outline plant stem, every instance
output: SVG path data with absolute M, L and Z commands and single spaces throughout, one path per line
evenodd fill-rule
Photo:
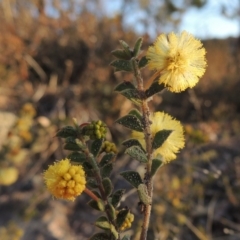
M 148 160 L 146 168 L 145 179 L 145 183 L 147 187 L 149 199 L 150 199 L 150 204 L 146 204 L 144 210 L 144 216 L 140 240 L 146 240 L 147 238 L 147 234 L 149 226 L 152 205 L 151 205 L 153 193 L 153 183 L 151 175 L 152 157 L 152 136 L 150 127 L 151 123 L 150 118 L 150 113 L 147 100 L 145 97 L 144 90 L 143 80 L 141 76 L 140 70 L 137 63 L 136 59 L 132 59 L 132 63 L 135 77 L 137 82 L 137 85 L 140 95 L 142 98 L 141 108 L 143 116 L 144 134 L 146 145 L 147 156 Z

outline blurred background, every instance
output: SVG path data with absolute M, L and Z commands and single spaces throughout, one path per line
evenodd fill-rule
M 157 239 L 164 240 L 240 240 L 240 145 L 240 37 L 240 0 L 214 0 L 97 0 L 0 0 L 0 149 L 0 240 L 72 240 L 87 239 L 97 230 L 93 224 L 99 213 L 94 211 L 87 206 L 88 196 L 83 195 L 73 202 L 55 200 L 45 188 L 42 177 L 43 170 L 54 161 L 64 158 L 67 154 L 60 140 L 54 137 L 58 129 L 71 123 L 74 116 L 79 123 L 100 119 L 106 122 L 109 128 L 108 140 L 113 140 L 119 147 L 119 155 L 112 178 L 116 188 L 128 188 L 122 206 L 129 206 L 135 215 L 134 230 L 127 233 L 137 240 L 141 225 L 136 191 L 130 191 L 129 185 L 117 174 L 120 170 L 133 169 L 143 170 L 140 165 L 123 154 L 124 150 L 121 146 L 121 142 L 129 137 L 129 131 L 114 123 L 117 118 L 127 113 L 134 105 L 112 91 L 121 80 L 131 81 L 132 75 L 125 73 L 114 73 L 109 63 L 114 59 L 109 52 L 120 47 L 118 40 L 123 39 L 132 46 L 138 37 L 142 36 L 144 40 L 143 48 L 145 51 L 159 33 L 186 30 L 202 40 L 207 52 L 208 67 L 206 73 L 195 88 L 178 94 L 167 92 L 157 95 L 150 104 L 152 110 L 165 111 L 181 121 L 185 128 L 186 146 L 175 161 L 161 169 L 156 176 L 153 212 L 149 234 L 149 240 Z M 145 68 L 142 76 L 148 78 L 151 73 Z

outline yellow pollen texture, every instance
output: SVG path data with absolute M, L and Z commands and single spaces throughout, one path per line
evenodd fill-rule
M 70 160 L 68 159 L 64 159 L 62 160 L 54 163 L 54 165 L 49 166 L 49 167 L 44 173 L 44 179 L 47 187 L 54 197 L 69 200 L 75 200 L 76 197 L 80 195 L 85 188 L 86 182 L 85 173 L 81 165 L 71 165 Z

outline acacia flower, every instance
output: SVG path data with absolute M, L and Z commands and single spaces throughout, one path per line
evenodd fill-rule
M 153 46 L 150 46 L 147 52 L 146 56 L 148 60 L 148 64 L 149 68 L 153 70 L 157 70 L 161 75 L 159 79 L 159 84 L 162 83 L 167 86 L 170 91 L 175 92 L 179 92 L 184 91 L 187 87 L 191 88 L 196 85 L 199 80 L 199 78 L 203 76 L 207 65 L 205 57 L 206 52 L 201 42 L 193 37 L 194 36 L 184 31 L 179 35 L 175 35 L 173 32 L 167 35 L 163 34 L 159 35 Z
M 150 126 L 151 134 L 152 132 L 152 136 L 154 139 L 155 134 L 160 131 L 163 130 L 172 130 L 172 131 L 166 140 L 162 145 L 162 146 L 154 150 L 153 155 L 153 157 L 156 157 L 159 153 L 163 158 L 164 163 L 166 163 L 176 158 L 176 153 L 181 149 L 184 147 L 184 143 L 183 128 L 180 122 L 174 119 L 169 115 L 163 112 L 156 112 L 150 115 L 150 119 L 152 123 Z M 144 133 L 135 131 L 133 131 L 131 136 L 135 139 L 138 139 L 144 148 L 146 148 L 146 144 L 144 138 Z
M 68 160 L 67 158 L 60 161 L 54 163 L 54 165 L 49 166 L 49 167 L 44 173 L 44 179 L 47 187 L 51 193 L 54 197 L 59 198 L 65 199 L 74 201 L 75 197 L 76 197 L 80 195 L 85 188 L 86 182 L 85 173 L 81 165 L 73 165 L 71 164 L 69 158 Z
M 134 220 L 134 215 L 133 214 L 129 212 L 126 217 L 124 222 L 123 223 L 120 228 L 120 231 L 123 231 L 131 227 L 132 223 Z

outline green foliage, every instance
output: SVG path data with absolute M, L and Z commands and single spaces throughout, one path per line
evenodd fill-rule
M 94 209 L 100 211 L 104 211 L 105 207 L 104 208 L 104 203 L 100 200 L 96 201 L 94 200 L 90 200 L 88 203 L 89 206 Z
M 108 153 L 104 155 L 101 160 L 99 164 L 99 167 L 102 167 L 112 162 L 113 161 L 114 161 L 116 155 L 113 153 Z
M 154 149 L 156 149 L 162 146 L 162 145 L 167 139 L 172 132 L 172 130 L 162 130 L 158 132 L 157 132 L 154 137 L 152 146 L 153 146 Z
M 103 143 L 103 139 L 97 139 L 93 141 L 91 147 L 91 153 L 94 154 L 92 155 L 96 157 L 99 153 L 101 149 Z
M 140 132 L 143 132 L 143 125 L 136 116 L 132 115 L 127 115 L 117 120 L 116 122 L 124 126 L 125 127 L 130 129 L 133 130 Z
M 141 178 L 138 172 L 132 171 L 126 171 L 119 174 L 121 175 L 121 176 L 125 178 L 125 180 L 127 180 L 133 187 L 138 188 L 139 185 L 143 183 Z
M 62 138 L 72 137 L 75 138 L 77 137 L 77 131 L 74 127 L 70 126 L 66 126 L 62 128 L 57 132 L 56 136 Z
M 128 82 L 124 82 L 117 85 L 117 87 L 115 89 L 116 92 L 118 92 L 134 103 L 136 104 L 140 104 L 141 102 L 141 97 L 138 90 L 135 87 L 132 83 Z
M 111 239 L 109 234 L 104 232 L 100 233 L 98 233 L 93 235 L 89 240 L 104 240 Z
M 116 60 L 115 60 L 109 64 L 114 67 L 115 67 L 115 72 L 119 71 L 123 71 L 132 72 L 133 70 L 131 62 L 127 60 L 120 59 Z
M 134 139 L 129 139 L 127 140 L 123 142 L 122 141 L 122 145 L 123 145 L 128 148 L 133 146 L 137 146 L 140 147 L 143 152 L 146 152 L 143 148 L 141 144 L 138 140 Z
M 136 42 L 135 43 L 132 55 L 134 56 L 132 57 L 137 57 L 141 49 L 142 44 L 143 40 L 142 38 L 138 38 Z
M 117 206 L 120 202 L 123 195 L 125 191 L 125 189 L 120 189 L 115 192 L 114 193 L 112 196 L 112 197 L 111 201 L 113 206 L 116 207 L 117 207 Z
M 121 209 L 117 215 L 117 217 L 116 224 L 117 222 L 117 227 L 120 228 L 124 222 L 129 212 L 129 209 L 122 209 L 122 211 Z
M 108 196 L 112 193 L 113 187 L 110 179 L 108 178 L 104 178 L 102 181 L 103 186 L 105 191 L 105 194 Z
M 145 56 L 141 58 L 138 63 L 138 66 L 140 69 L 145 67 L 147 65 L 148 61 L 146 57 L 147 56 Z
M 81 164 L 86 160 L 86 155 L 84 153 L 80 152 L 77 152 L 75 151 L 71 153 L 66 157 L 69 158 L 71 161 Z
M 129 155 L 133 158 L 137 160 L 142 163 L 147 163 L 148 160 L 146 154 L 141 148 L 142 147 L 136 146 L 132 146 L 128 148 L 125 152 L 125 153 Z
M 148 98 L 160 92 L 165 89 L 165 86 L 163 84 L 159 84 L 158 81 L 155 81 L 145 92 L 147 98 Z
M 102 178 L 110 177 L 111 173 L 113 169 L 113 165 L 114 164 L 110 163 L 105 165 L 101 168 L 101 174 Z
M 159 168 L 163 165 L 162 157 L 161 159 L 156 158 L 152 160 L 151 172 L 151 176 L 154 176 Z

